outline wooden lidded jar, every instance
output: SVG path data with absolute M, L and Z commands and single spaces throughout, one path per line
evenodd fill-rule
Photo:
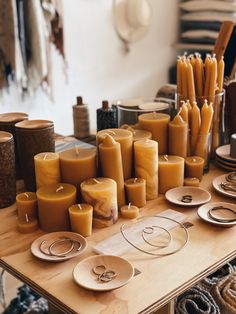
M 14 142 L 13 135 L 8 132 L 0 131 L 0 208 L 7 207 L 11 205 L 15 202 L 16 192 L 16 188 L 15 167 L 15 161 Z
M 15 129 L 15 124 L 18 122 L 23 121 L 28 119 L 28 114 L 20 112 L 12 112 L 10 113 L 6 113 L 0 114 L 0 131 L 5 131 L 10 133 L 13 135 L 15 147 L 15 163 L 16 175 L 16 179 L 21 179 L 22 177 L 21 173 L 20 172 L 20 165 L 17 146 L 16 132 Z
M 39 153 L 44 152 L 55 152 L 54 127 L 53 121 L 43 120 L 26 120 L 16 124 L 16 132 L 18 144 L 18 153 L 20 160 L 21 170 L 24 181 L 25 188 L 29 191 L 35 191 L 36 187 L 35 179 L 34 156 Z
M 74 132 L 74 136 L 79 139 L 88 137 L 90 134 L 90 127 L 89 114 L 88 107 L 87 105 L 83 103 L 83 101 L 82 97 L 78 96 L 77 99 L 77 104 L 72 106 L 73 110 L 73 114 Z

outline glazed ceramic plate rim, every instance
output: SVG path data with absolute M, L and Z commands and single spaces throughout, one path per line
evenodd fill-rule
M 133 278 L 134 274 L 134 268 L 131 263 L 127 260 L 119 256 L 113 255 L 94 255 L 86 258 L 81 261 L 74 267 L 73 272 L 73 277 L 75 282 L 80 286 L 86 289 L 93 291 L 107 291 L 116 289 L 121 287 L 125 285 Z M 126 267 L 128 274 L 122 281 L 119 277 L 119 274 L 111 281 L 107 283 L 96 283 L 96 275 L 94 275 L 92 279 L 94 279 L 93 286 L 89 284 L 89 279 L 87 284 L 85 278 L 80 279 L 80 267 L 84 268 L 84 265 L 89 266 L 90 264 L 97 265 L 105 264 L 107 266 L 106 260 L 113 260 L 113 264 L 110 268 L 116 271 L 115 266 L 114 259 L 116 260 L 115 262 L 119 263 L 122 268 Z M 84 277 L 85 272 L 82 272 Z
M 227 160 L 223 159 L 216 155 L 216 160 L 217 162 L 226 166 L 227 166 L 234 168 L 234 166 L 236 170 L 236 162 L 231 162 Z
M 223 181 L 226 181 L 225 178 L 227 175 L 228 174 L 225 174 L 221 175 L 215 178 L 214 179 L 212 183 L 214 189 L 218 192 L 226 196 L 233 197 L 231 198 L 236 198 L 236 191 L 235 193 L 233 192 L 226 191 L 219 187 L 219 183 Z
M 217 160 L 216 159 L 216 164 L 223 169 L 229 171 L 234 172 L 232 171 L 236 171 L 236 167 L 232 167 L 224 164 L 220 162 Z
M 230 149 L 229 151 L 230 145 L 231 144 L 229 144 L 221 146 L 216 149 L 216 155 L 222 159 L 226 160 L 227 161 L 236 162 L 236 159 L 231 157 L 229 154 L 230 154 Z M 220 152 L 224 149 L 228 151 L 227 152 L 226 154 L 222 154 L 222 152 Z
M 57 231 L 59 232 L 55 232 L 47 233 L 35 239 L 31 245 L 31 252 L 33 255 L 41 260 L 52 262 L 59 262 L 67 260 L 77 256 L 83 253 L 85 250 L 87 246 L 87 242 L 85 238 L 81 235 L 77 233 L 66 231 Z M 39 249 L 39 245 L 42 241 L 47 240 L 47 239 L 52 237 L 57 238 L 62 237 L 64 236 L 68 237 L 70 238 L 81 242 L 82 246 L 82 248 L 78 251 L 65 257 L 55 257 L 44 255 Z
M 211 219 L 207 216 L 207 210 L 215 206 L 224 206 L 233 207 L 234 210 L 236 210 L 236 205 L 232 204 L 233 203 L 221 202 L 214 202 L 206 204 L 205 204 L 199 207 L 197 211 L 198 217 L 207 222 L 218 226 L 227 227 L 231 227 L 236 225 L 236 221 L 234 222 L 230 222 L 226 223 L 222 222 L 218 222 Z
M 209 202 L 211 198 L 211 194 L 206 190 L 200 187 L 183 186 L 181 187 L 176 187 L 169 190 L 165 193 L 165 196 L 168 201 L 174 204 L 179 205 L 185 207 L 191 207 L 200 205 Z M 184 191 L 185 189 L 185 192 L 180 194 L 179 196 L 184 195 L 186 195 L 190 193 L 190 191 L 194 191 L 200 193 L 205 194 L 205 199 L 189 203 L 184 203 L 180 201 L 175 198 L 173 198 L 172 194 L 177 192 Z

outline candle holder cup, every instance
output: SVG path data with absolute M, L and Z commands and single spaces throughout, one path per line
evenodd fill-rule
M 142 98 L 134 99 L 120 100 L 113 102 L 113 107 L 117 108 L 117 122 L 118 128 L 125 124 L 131 125 L 135 125 L 138 121 L 138 117 L 140 114 L 154 112 L 170 114 L 170 115 L 175 112 L 174 108 L 175 102 L 173 99 L 164 98 L 158 97 L 160 98 Z
M 204 167 L 203 172 L 205 173 L 209 171 L 210 163 L 211 152 L 212 134 L 210 131 L 208 134 L 199 134 L 198 136 L 197 143 L 195 148 L 194 155 L 197 156 L 204 158 Z
M 225 89 L 215 94 L 213 98 L 208 96 L 196 96 L 196 102 L 199 108 L 201 109 L 206 99 L 208 104 L 212 103 L 214 112 L 210 131 L 211 133 L 211 150 L 210 148 L 211 155 L 214 159 L 216 148 L 222 145 L 229 143 L 229 132 L 227 120 L 228 120 L 227 114 L 225 110 Z M 177 109 L 176 113 L 178 112 L 181 106 L 182 101 L 187 101 L 187 99 L 181 94 L 176 93 L 176 109 Z

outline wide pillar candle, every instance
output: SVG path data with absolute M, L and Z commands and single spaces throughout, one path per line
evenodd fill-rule
M 133 135 L 133 142 L 140 141 L 138 140 L 143 140 L 152 139 L 152 133 L 148 131 L 140 129 L 135 129 L 131 127 L 130 127 L 126 128 L 126 129 L 131 131 Z
M 75 185 L 79 187 L 80 184 L 85 180 L 92 177 L 96 177 L 96 148 L 80 148 L 76 147 L 71 149 L 63 151 L 59 154 L 60 158 L 60 162 L 62 182 L 70 183 Z
M 23 192 L 25 193 L 21 193 L 16 196 L 16 201 L 18 218 L 24 220 L 27 214 L 28 218 L 36 218 L 38 217 L 37 198 L 36 193 L 32 192 Z
M 168 114 L 160 113 L 152 112 L 154 113 L 148 113 L 139 115 L 138 119 L 140 127 L 140 128 L 148 131 L 152 133 L 152 139 L 158 142 L 158 149 L 160 154 L 166 154 L 167 152 L 168 147 L 167 143 L 168 139 L 168 124 L 170 120 L 170 116 Z
M 187 147 L 188 129 L 188 125 L 182 118 L 179 114 L 175 116 L 175 117 L 169 124 L 169 138 L 168 145 L 169 149 L 168 150 L 170 155 L 176 155 L 185 158 L 187 155 Z
M 104 177 L 110 178 L 114 180 L 117 184 L 117 192 L 118 206 L 120 207 L 124 205 L 125 203 L 124 177 L 123 174 L 122 161 L 120 144 L 113 139 L 114 138 L 109 135 L 107 135 L 103 141 L 99 146 L 99 157 L 101 165 L 102 175 Z
M 125 181 L 125 189 L 127 201 L 133 205 L 137 206 L 138 207 L 142 207 L 146 205 L 146 180 L 141 178 L 130 178 Z
M 201 182 L 203 173 L 204 165 L 204 158 L 196 156 L 190 156 L 185 159 L 185 173 L 186 177 L 198 178 Z
M 37 190 L 38 207 L 38 211 L 40 227 L 44 230 L 48 232 L 69 230 L 70 229 L 68 208 L 72 205 L 76 203 L 76 189 L 74 185 L 63 183 L 53 184 L 44 186 Z
M 114 138 L 114 140 L 121 144 L 121 148 L 122 162 L 124 179 L 129 179 L 132 175 L 132 155 L 133 139 L 133 135 L 131 131 L 123 129 L 106 129 L 98 132 L 96 138 L 97 142 L 97 146 L 98 145 L 103 141 L 104 137 L 108 134 Z
M 38 154 L 34 156 L 35 172 L 36 183 L 37 189 L 41 187 L 42 186 L 61 182 L 60 173 L 59 153 L 44 152 Z
M 163 194 L 170 189 L 174 188 L 175 187 L 183 186 L 184 180 L 184 158 L 177 156 L 165 155 L 161 155 L 163 156 L 159 156 L 159 192 Z
M 15 165 L 14 142 L 12 134 L 8 132 L 0 131 L 0 208 L 7 207 L 15 203 L 16 189 Z
M 75 204 L 70 207 L 69 208 L 69 212 L 71 228 L 72 231 L 80 234 L 85 237 L 90 236 L 92 233 L 92 227 L 93 207 L 89 204 L 82 203 L 80 204 Z
M 113 225 L 117 221 L 118 217 L 117 192 L 117 186 L 116 182 L 112 179 L 108 178 L 91 178 L 81 183 L 81 192 L 83 200 L 87 203 L 93 206 L 94 209 L 93 214 L 93 226 L 97 228 L 101 228 Z
M 134 142 L 134 149 L 135 169 L 135 173 L 136 177 L 142 178 L 146 180 L 146 199 L 151 200 L 157 198 L 158 194 L 158 145 L 156 141 L 152 140 L 143 140 Z

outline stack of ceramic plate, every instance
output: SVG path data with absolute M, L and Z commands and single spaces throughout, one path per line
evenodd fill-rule
M 216 149 L 216 163 L 222 168 L 229 171 L 236 171 L 236 158 L 231 157 L 230 154 L 230 145 L 223 145 L 225 146 L 221 146 Z

